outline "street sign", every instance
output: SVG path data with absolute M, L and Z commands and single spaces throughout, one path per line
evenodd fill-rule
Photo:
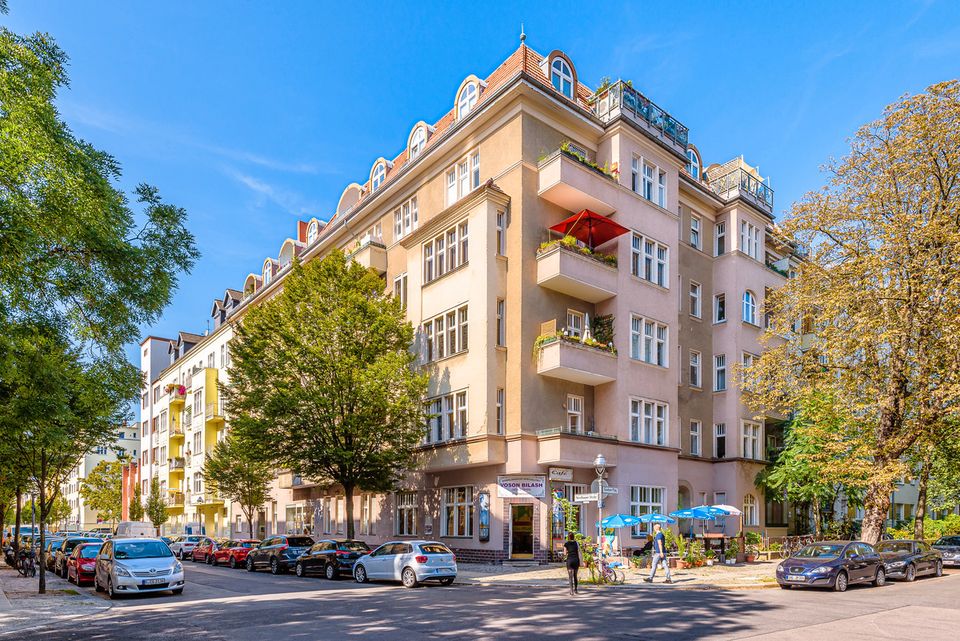
M 599 499 L 599 495 L 596 493 L 582 493 L 575 496 L 574 502 L 580 503 L 584 503 L 595 502 Z
M 618 495 L 619 492 L 617 487 L 605 486 L 603 488 L 603 494 L 608 495 Z

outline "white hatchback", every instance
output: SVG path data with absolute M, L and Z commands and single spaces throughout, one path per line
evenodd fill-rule
M 405 587 L 412 588 L 422 582 L 436 581 L 443 585 L 451 585 L 457 576 L 457 567 L 455 554 L 442 543 L 434 541 L 391 541 L 380 546 L 372 552 L 358 559 L 353 570 L 355 580 L 359 583 L 364 583 L 370 580 L 385 580 L 400 581 Z

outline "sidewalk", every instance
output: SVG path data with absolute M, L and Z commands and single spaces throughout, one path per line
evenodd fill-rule
M 671 571 L 674 584 L 665 584 L 662 569 L 658 571 L 654 584 L 648 584 L 641 580 L 649 574 L 649 570 L 626 569 L 626 582 L 620 586 L 604 586 L 620 589 L 717 589 L 732 590 L 759 589 L 777 587 L 775 572 L 778 561 L 766 561 L 732 566 L 718 565 Z M 525 568 L 494 565 L 468 564 L 459 564 L 458 583 L 491 586 L 560 587 L 566 587 L 568 579 L 565 568 L 559 564 L 555 564 Z M 579 575 L 582 583 L 589 579 L 590 572 L 582 568 Z
M 0 635 L 54 623 L 66 622 L 76 618 L 94 614 L 111 608 L 110 602 L 93 596 L 87 588 L 80 589 L 60 578 L 51 572 L 46 573 L 47 594 L 41 595 L 37 594 L 39 577 L 28 578 L 20 576 L 17 572 L 0 561 Z

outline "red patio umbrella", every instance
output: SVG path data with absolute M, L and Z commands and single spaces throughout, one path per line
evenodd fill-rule
M 578 213 L 549 228 L 551 230 L 562 234 L 572 236 L 585 243 L 592 249 L 630 231 L 608 217 L 595 213 L 587 208 Z

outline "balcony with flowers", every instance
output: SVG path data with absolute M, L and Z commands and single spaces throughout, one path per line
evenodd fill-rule
M 556 320 L 541 323 L 541 332 L 534 343 L 534 357 L 539 375 L 577 383 L 595 386 L 615 381 L 617 374 L 617 352 L 611 339 L 601 336 L 602 341 L 592 337 L 590 329 L 570 328 L 556 330 Z M 598 317 L 602 324 L 612 326 L 613 316 Z M 589 319 L 585 321 L 589 328 Z

